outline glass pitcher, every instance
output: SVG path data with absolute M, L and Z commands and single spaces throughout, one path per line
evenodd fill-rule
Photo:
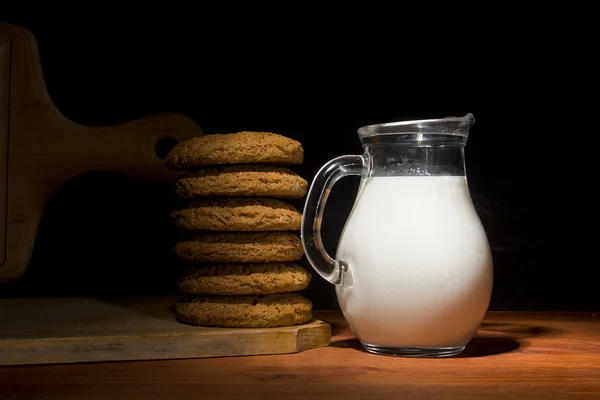
M 474 336 L 488 309 L 493 283 L 493 263 L 488 239 L 470 196 L 465 172 L 464 149 L 474 118 L 472 113 L 462 117 L 406 121 L 365 126 L 357 130 L 365 154 L 340 156 L 326 163 L 316 174 L 309 190 L 304 209 L 301 236 L 306 256 L 313 267 L 323 278 L 335 285 L 339 305 L 352 330 L 367 351 L 380 354 L 421 357 L 441 357 L 459 354 Z M 361 175 L 361 180 L 353 207 L 340 237 L 335 260 L 323 248 L 320 230 L 325 204 L 332 187 L 338 179 L 349 175 Z

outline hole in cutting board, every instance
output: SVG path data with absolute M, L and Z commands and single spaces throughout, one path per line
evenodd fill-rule
M 178 138 L 171 136 L 165 136 L 159 139 L 158 139 L 155 145 L 155 153 L 160 159 L 164 159 L 171 150 L 180 142 Z

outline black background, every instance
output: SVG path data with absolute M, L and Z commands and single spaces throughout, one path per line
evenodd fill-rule
M 242 10 L 205 8 L 140 14 L 126 18 L 99 16 L 93 8 L 69 14 L 7 13 L 0 19 L 29 29 L 37 39 L 48 90 L 55 104 L 67 118 L 84 125 L 112 125 L 160 112 L 179 112 L 191 117 L 209 134 L 245 130 L 270 130 L 302 141 L 305 151 L 305 163 L 294 169 L 310 181 L 320 166 L 334 156 L 362 153 L 356 132 L 361 125 L 405 119 L 459 116 L 472 112 L 476 120 L 467 147 L 467 174 L 472 195 L 494 250 L 495 282 L 491 310 L 597 310 L 600 306 L 597 279 L 597 212 L 595 168 L 597 126 L 586 106 L 596 101 L 595 77 L 586 74 L 589 50 L 583 44 L 587 37 L 574 22 L 568 27 L 543 14 L 495 10 L 437 20 L 404 10 L 375 13 L 362 10 L 264 10 L 249 6 Z M 2 296 L 140 294 L 169 293 L 179 267 L 169 253 L 172 236 L 166 216 L 171 203 L 165 187 L 113 175 L 95 174 L 72 181 L 60 189 L 47 206 L 29 269 L 22 279 L 0 287 Z M 328 204 L 323 230 L 326 247 L 332 255 L 359 181 L 348 177 L 336 184 Z M 316 276 L 306 293 L 318 308 L 337 308 L 333 287 Z

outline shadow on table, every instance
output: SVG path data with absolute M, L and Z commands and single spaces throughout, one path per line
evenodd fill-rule
M 532 326 L 520 324 L 502 323 L 483 323 L 477 334 L 469 343 L 463 352 L 458 355 L 449 358 L 468 358 L 481 357 L 512 352 L 520 348 L 528 347 L 528 338 L 542 336 L 552 336 L 560 334 L 559 330 L 540 326 Z M 351 348 L 358 351 L 367 352 L 356 338 L 350 338 L 332 342 L 330 346 L 336 348 Z M 331 330 L 335 330 L 334 325 Z
M 483 322 L 478 332 L 491 332 L 509 335 L 516 338 L 520 338 L 544 336 L 556 336 L 562 332 L 558 329 L 541 326 L 510 323 Z
M 471 340 L 463 352 L 453 358 L 470 358 L 488 356 L 499 354 L 508 353 L 517 350 L 523 344 L 514 338 L 505 336 L 494 336 L 478 335 Z

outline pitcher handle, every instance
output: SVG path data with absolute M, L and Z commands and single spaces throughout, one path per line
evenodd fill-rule
M 308 260 L 313 267 L 321 276 L 332 284 L 338 285 L 342 282 L 343 270 L 347 267 L 344 263 L 333 259 L 326 251 L 322 243 L 321 230 L 322 219 L 326 202 L 332 187 L 340 178 L 351 175 L 362 175 L 367 163 L 365 157 L 358 155 L 344 155 L 331 160 L 321 167 L 314 178 L 308 193 L 304 208 L 301 225 L 301 239 L 305 254 Z

